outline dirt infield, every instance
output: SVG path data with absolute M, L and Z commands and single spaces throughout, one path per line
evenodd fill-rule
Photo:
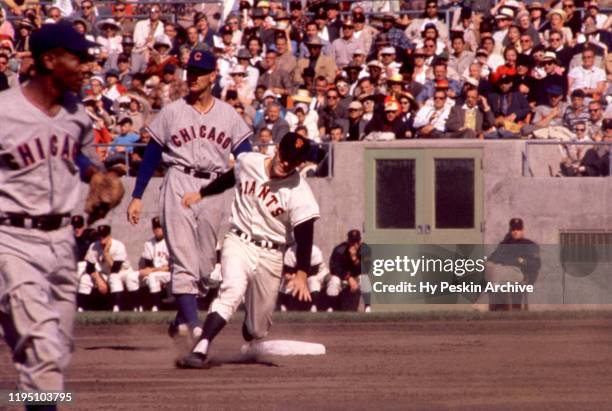
M 271 337 L 275 339 L 292 339 L 324 343 L 328 349 L 327 356 L 316 357 L 268 358 L 256 363 L 236 363 L 241 344 L 240 321 L 233 321 L 216 341 L 212 355 L 220 365 L 208 370 L 187 371 L 174 369 L 172 364 L 178 348 L 167 338 L 164 325 L 78 325 L 76 335 L 77 348 L 68 375 L 68 388 L 77 395 L 74 409 L 87 410 L 135 409 L 278 410 L 359 410 L 363 409 L 442 410 L 583 410 L 612 409 L 612 323 L 609 316 L 580 319 L 532 319 L 504 320 L 497 317 L 475 320 L 389 321 L 382 322 L 354 321 L 283 322 L 274 326 Z M 0 363 L 8 365 L 0 368 L 0 389 L 14 388 L 15 375 L 6 346 L 0 347 Z

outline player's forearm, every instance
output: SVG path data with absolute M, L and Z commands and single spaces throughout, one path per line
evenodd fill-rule
M 235 177 L 234 170 L 230 169 L 229 171 L 223 174 L 206 186 L 200 189 L 200 194 L 203 198 L 209 196 L 221 193 L 234 186 L 236 182 Z
M 139 168 L 139 172 L 136 181 L 134 190 L 132 194 L 133 198 L 141 199 L 148 184 L 148 183 L 155 172 L 161 160 L 163 148 L 156 141 L 152 139 L 148 144 L 145 151 L 144 158 Z
M 294 237 L 296 241 L 296 251 L 297 271 L 309 272 L 312 250 L 314 234 L 314 219 L 311 219 L 294 226 Z

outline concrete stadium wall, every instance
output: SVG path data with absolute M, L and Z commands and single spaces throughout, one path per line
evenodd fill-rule
M 530 161 L 533 177 L 523 177 L 525 141 L 411 140 L 380 143 L 342 143 L 334 145 L 335 165 L 334 178 L 311 178 L 309 182 L 319 202 L 322 217 L 316 226 L 316 242 L 328 257 L 335 244 L 344 240 L 347 231 L 352 228 L 364 229 L 364 151 L 370 148 L 422 149 L 427 148 L 479 148 L 483 149 L 484 173 L 484 242 L 491 245 L 500 242 L 507 230 L 508 219 L 519 216 L 525 220 L 526 236 L 541 244 L 558 244 L 560 229 L 612 230 L 612 178 L 549 178 L 549 165 L 554 171 L 558 168 L 560 153 L 556 146 L 530 148 Z M 158 197 L 161 178 L 152 178 L 143 200 L 144 206 L 141 225 L 132 228 L 126 221 L 126 211 L 135 178 L 125 178 L 126 197 L 120 206 L 108 216 L 115 237 L 126 243 L 133 264 L 137 263 L 144 241 L 151 236 L 149 219 L 158 214 Z

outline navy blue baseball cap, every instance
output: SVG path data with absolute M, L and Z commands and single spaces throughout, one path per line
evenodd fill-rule
M 282 139 L 279 145 L 279 149 L 281 160 L 286 161 L 292 165 L 296 166 L 307 160 L 310 152 L 310 141 L 297 133 L 289 132 Z
M 34 57 L 40 56 L 42 54 L 51 50 L 60 48 L 77 55 L 84 57 L 88 56 L 88 50 L 91 48 L 100 47 L 97 43 L 87 40 L 83 35 L 76 31 L 70 22 L 57 22 L 59 23 L 47 24 L 42 25 L 40 29 L 33 32 L 30 37 L 30 49 Z
M 208 72 L 216 70 L 217 60 L 215 56 L 210 52 L 205 50 L 199 49 L 194 49 L 191 53 L 189 58 L 188 65 L 188 69 L 192 69 L 200 71 Z

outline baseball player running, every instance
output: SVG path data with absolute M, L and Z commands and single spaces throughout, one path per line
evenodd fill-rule
M 176 335 L 180 325 L 185 324 L 197 333 L 198 315 L 196 298 L 200 281 L 208 279 L 216 262 L 216 244 L 225 229 L 227 219 L 223 195 L 210 196 L 204 204 L 193 204 L 186 208 L 182 206 L 182 197 L 188 192 L 196 192 L 230 169 L 230 153 L 236 157 L 242 152 L 251 151 L 250 138 L 252 131 L 231 105 L 213 97 L 211 93 L 216 77 L 216 58 L 211 52 L 196 49 L 191 52 L 187 70 L 188 96 L 164 107 L 148 127 L 152 138 L 146 149 L 128 210 L 128 221 L 133 224 L 138 224 L 142 206 L 141 198 L 149 181 L 160 161 L 164 161 L 169 167 L 161 187 L 160 200 L 161 218 L 168 248 L 173 263 L 171 285 L 178 309 L 176 319 L 170 324 L 169 333 L 172 337 Z
M 30 36 L 30 45 L 37 73 L 25 84 L 0 93 L 0 199 L 0 318 L 4 338 L 12 350 L 12 357 L 19 376 L 19 388 L 23 390 L 60 390 L 64 388 L 63 373 L 70 359 L 77 284 L 75 242 L 69 217 L 79 201 L 79 177 L 90 182 L 100 165 L 94 149 L 92 123 L 76 96 L 82 86 L 85 63 L 89 58 L 88 49 L 98 45 L 88 41 L 67 23 L 45 24 Z
M 313 242 L 314 222 L 319 216 L 319 207 L 309 186 L 296 169 L 306 159 L 310 146 L 308 140 L 295 133 L 289 133 L 284 136 L 274 157 L 269 157 L 259 153 L 246 153 L 239 156 L 233 173 L 228 173 L 236 183 L 235 196 L 231 211 L 230 230 L 223 243 L 221 261 L 222 281 L 217 299 L 212 303 L 210 311 L 204 323 L 202 336 L 189 354 L 177 360 L 177 368 L 207 368 L 206 358 L 210 343 L 226 324 L 244 297 L 246 312 L 242 330 L 246 341 L 263 338 L 268 332 L 278 293 L 283 264 L 283 252 L 287 244 L 296 243 L 297 272 L 291 277 L 287 285 L 300 301 L 311 301 L 307 280 Z M 205 189 L 198 193 L 185 194 L 184 203 L 189 205 L 202 199 L 201 204 L 206 205 L 209 193 Z
M 159 217 L 154 217 L 152 220 L 153 237 L 145 243 L 143 253 L 141 257 L 144 267 L 139 270 L 139 276 L 147 286 L 151 295 L 152 303 L 152 311 L 158 311 L 161 300 L 161 286 L 170 282 L 170 274 L 169 255 Z

